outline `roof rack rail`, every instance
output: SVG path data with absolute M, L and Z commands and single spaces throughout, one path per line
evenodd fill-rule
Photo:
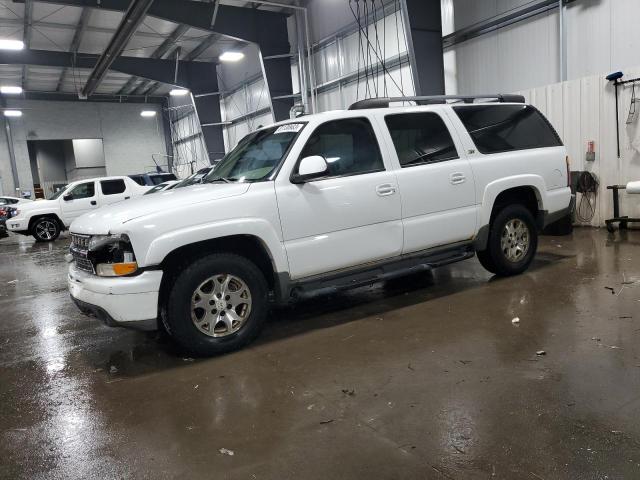
M 371 109 L 378 108 L 389 108 L 390 103 L 399 102 L 414 102 L 418 105 L 444 104 L 450 102 L 475 103 L 476 100 L 482 100 L 486 102 L 515 103 L 525 103 L 525 96 L 514 94 L 488 94 L 486 95 L 446 95 L 424 96 L 392 97 L 371 98 L 358 101 L 350 106 L 349 110 Z

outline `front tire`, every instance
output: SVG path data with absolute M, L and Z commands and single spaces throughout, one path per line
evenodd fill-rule
M 61 232 L 60 226 L 57 220 L 49 217 L 43 217 L 34 222 L 31 229 L 31 233 L 37 242 L 50 242 L 56 240 L 59 236 Z
M 492 273 L 502 276 L 517 275 L 527 270 L 536 253 L 538 241 L 538 235 L 534 219 L 530 211 L 522 205 L 514 204 L 502 208 L 495 216 L 491 224 L 487 246 L 486 250 L 477 252 L 478 258 L 483 267 Z
M 172 287 L 169 291 L 162 319 L 165 328 L 173 340 L 190 353 L 197 356 L 211 356 L 239 349 L 251 342 L 260 332 L 268 312 L 268 286 L 264 276 L 255 264 L 245 258 L 235 254 L 219 253 L 195 260 L 178 273 Z

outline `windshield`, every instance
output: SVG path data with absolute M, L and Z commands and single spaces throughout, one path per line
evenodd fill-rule
M 203 178 L 211 171 L 213 167 L 209 167 L 202 169 L 186 178 L 175 184 L 172 188 L 180 188 L 200 183 Z
M 157 185 L 149 190 L 150 191 L 145 192 L 144 195 L 148 195 L 159 191 L 165 188 L 167 184 L 163 183 L 158 185 Z
M 49 196 L 49 200 L 54 200 L 60 197 L 67 189 L 68 188 L 63 188 L 55 192 L 50 198 Z
M 301 123 L 291 123 L 280 126 L 264 129 L 248 135 L 230 152 L 217 164 L 215 169 L 202 182 L 207 183 L 218 181 L 227 181 L 250 182 L 267 180 L 277 168 L 291 145 L 305 124 Z

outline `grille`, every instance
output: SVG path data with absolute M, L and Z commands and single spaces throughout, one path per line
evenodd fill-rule
M 92 262 L 87 257 L 90 239 L 92 237 L 85 235 L 71 234 L 71 241 L 70 251 L 74 259 L 77 268 L 87 272 L 94 273 L 94 268 Z
M 78 249 L 83 250 L 88 250 L 90 239 L 92 237 L 85 235 L 71 234 L 72 246 Z
M 80 270 L 86 271 L 87 272 L 94 273 L 94 270 L 93 265 L 90 260 L 79 255 L 75 253 L 73 255 L 75 261 L 76 267 Z

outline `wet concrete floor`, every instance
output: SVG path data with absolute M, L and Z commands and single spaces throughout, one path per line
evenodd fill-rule
M 579 229 L 570 237 L 545 237 L 532 270 L 517 278 L 493 279 L 475 259 L 418 276 L 311 301 L 274 312 L 260 339 L 242 351 L 213 359 L 189 360 L 159 335 L 110 328 L 80 314 L 67 298 L 64 256 L 69 241 L 64 238 L 52 244 L 35 244 L 27 238 L 13 237 L 0 241 L 0 478 L 70 479 L 81 478 L 294 478 L 613 479 L 640 478 L 640 231 L 611 237 L 604 231 Z

